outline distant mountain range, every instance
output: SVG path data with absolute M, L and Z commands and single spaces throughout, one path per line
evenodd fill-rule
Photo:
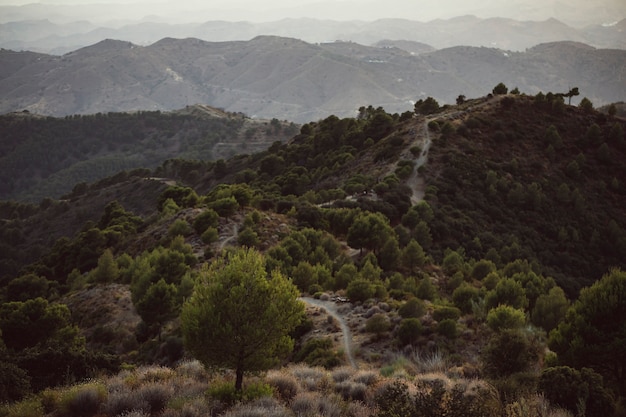
M 414 101 L 431 95 L 441 103 L 454 103 L 457 96 L 476 97 L 486 95 L 499 81 L 531 95 L 540 91 L 565 92 L 576 85 L 583 97 L 587 97 L 597 106 L 622 100 L 626 97 L 626 50 L 597 49 L 581 43 L 561 42 L 542 44 L 520 53 L 493 48 L 462 46 L 430 51 L 426 45 L 408 42 L 375 47 L 346 42 L 312 44 L 290 38 L 263 36 L 248 41 L 207 42 L 196 39 L 164 39 L 145 47 L 122 41 L 106 40 L 61 56 L 4 50 L 0 51 L 0 112 L 28 110 L 35 113 L 58 116 L 132 110 L 170 110 L 201 103 L 254 117 L 306 122 L 335 114 L 339 116 L 353 116 L 360 106 L 382 106 L 393 113 L 412 110 Z
M 46 19 L 6 21 L 0 25 L 0 48 L 15 50 L 27 50 L 60 55 L 98 42 L 104 39 L 115 39 L 127 41 L 140 45 L 149 45 L 165 37 L 180 38 L 191 37 L 213 42 L 220 41 L 249 40 L 262 34 L 300 39 L 306 42 L 317 43 L 339 40 L 371 45 L 384 40 L 406 40 L 424 43 L 438 49 L 461 45 L 495 47 L 506 50 L 521 51 L 541 43 L 560 41 L 573 41 L 585 43 L 598 48 L 626 49 L 626 19 L 616 15 L 617 20 L 606 24 L 596 24 L 577 29 L 555 19 L 539 21 L 521 21 L 504 18 L 493 18 L 483 19 L 473 16 L 464 16 L 445 20 L 438 19 L 426 23 L 403 19 L 381 19 L 367 22 L 355 20 L 349 21 L 322 20 L 309 18 L 289 19 L 263 23 L 216 21 L 197 23 L 171 24 L 158 21 L 129 22 L 121 25 L 102 25 L 84 21 L 76 21 L 59 24 Z M 0 14 L 7 7 L 0 7 Z

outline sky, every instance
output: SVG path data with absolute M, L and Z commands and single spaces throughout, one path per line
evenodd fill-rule
M 97 22 L 108 20 L 159 20 L 171 23 L 181 23 L 217 20 L 240 21 L 244 20 L 256 22 L 277 20 L 290 17 L 294 18 L 305 17 L 339 20 L 375 20 L 379 18 L 403 18 L 422 21 L 472 14 L 482 18 L 495 17 L 507 17 L 522 20 L 543 20 L 553 17 L 571 24 L 602 23 L 607 20 L 626 18 L 626 0 L 515 0 L 306 0 L 116 0 L 0 0 L 0 6 L 35 4 L 66 6 L 56 8 L 59 14 L 50 13 L 50 19 L 60 19 L 60 11 L 66 14 L 68 20 L 81 19 Z M 39 14 L 32 18 L 42 18 Z

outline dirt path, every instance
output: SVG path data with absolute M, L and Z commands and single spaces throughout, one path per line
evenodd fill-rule
M 327 311 L 327 313 L 333 317 L 339 324 L 343 334 L 344 349 L 346 353 L 346 356 L 350 364 L 355 369 L 359 369 L 355 359 L 353 351 L 352 335 L 349 327 L 343 317 L 339 314 L 335 303 L 331 301 L 324 301 L 308 297 L 301 297 L 302 298 L 298 298 L 307 304 L 321 308 Z
M 238 237 L 238 225 L 239 224 L 235 223 L 233 225 L 231 234 L 221 242 L 219 246 L 220 250 L 223 250 L 225 246 L 229 244 L 233 241 Z
M 411 204 L 415 205 L 422 201 L 424 197 L 426 187 L 424 179 L 419 173 L 419 169 L 427 162 L 428 154 L 432 141 L 428 124 L 431 119 L 425 119 L 421 127 L 421 134 L 417 134 L 418 138 L 414 144 L 417 145 L 422 149 L 419 156 L 415 159 L 413 171 L 411 175 L 407 180 L 407 184 L 412 191 L 411 199 Z

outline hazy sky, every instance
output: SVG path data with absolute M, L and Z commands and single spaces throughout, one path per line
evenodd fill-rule
M 424 21 L 470 14 L 480 17 L 507 17 L 522 20 L 543 20 L 552 17 L 571 23 L 599 23 L 608 19 L 619 20 L 626 17 L 626 0 L 416 0 L 225 0 L 43 0 L 39 1 L 19 0 L 0 0 L 0 6 L 40 3 L 47 5 L 66 5 L 60 8 L 68 18 L 81 18 L 92 21 L 151 19 L 157 15 L 162 21 L 179 22 L 218 20 L 232 20 L 268 21 L 291 17 L 307 17 L 340 20 L 374 20 L 385 17 L 410 19 Z M 49 15 L 51 20 L 60 18 L 61 12 Z M 38 15 L 32 18 L 42 18 Z

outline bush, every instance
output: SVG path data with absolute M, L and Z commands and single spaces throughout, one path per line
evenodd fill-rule
M 411 345 L 418 339 L 422 332 L 422 325 L 419 319 L 415 318 L 408 318 L 402 320 L 398 328 L 397 334 L 397 338 L 401 346 Z
M 399 308 L 398 313 L 402 318 L 418 318 L 424 315 L 426 310 L 423 302 L 417 298 L 412 298 L 408 300 Z
M 566 366 L 558 366 L 544 369 L 539 380 L 539 389 L 546 397 L 550 402 L 566 409 L 576 414 L 582 404 L 588 416 L 607 416 L 612 415 L 614 410 L 613 401 L 609 392 L 604 388 L 601 376 L 590 369 L 584 368 L 580 371 Z
M 332 368 L 340 365 L 341 361 L 337 354 L 333 350 L 333 344 L 330 338 L 309 339 L 304 345 L 294 356 L 294 361 L 299 362 L 304 362 L 311 366 L 322 366 L 326 368 Z
M 172 223 L 168 229 L 168 236 L 172 238 L 179 235 L 183 236 L 187 236 L 191 232 L 191 228 L 188 222 L 182 219 L 177 219 Z
M 263 397 L 272 396 L 273 390 L 269 384 L 258 382 L 254 382 L 250 384 L 246 384 L 240 392 L 236 391 L 234 382 L 230 381 L 220 381 L 211 385 L 207 391 L 207 394 L 212 398 L 228 406 L 231 406 L 239 401 L 251 401 Z
M 366 321 L 365 331 L 369 333 L 373 333 L 379 336 L 383 333 L 387 332 L 390 329 L 391 325 L 388 318 L 385 314 L 375 314 Z
M 487 315 L 487 325 L 493 330 L 498 332 L 507 329 L 519 329 L 525 324 L 526 318 L 524 312 L 507 305 L 501 305 L 490 310 Z
M 335 385 L 335 390 L 341 394 L 345 401 L 358 401 L 365 402 L 366 398 L 367 391 L 367 387 L 365 384 L 352 381 L 343 381 Z
M 107 397 L 107 390 L 105 385 L 100 383 L 90 383 L 72 387 L 65 392 L 61 396 L 59 407 L 59 415 L 70 417 L 86 417 L 95 415 L 98 411 L 101 405 Z
M 346 296 L 353 302 L 363 302 L 373 297 L 375 293 L 375 289 L 373 285 L 368 281 L 364 279 L 356 279 L 348 284 L 346 291 Z
M 374 398 L 374 401 L 378 409 L 377 417 L 389 417 L 412 416 L 414 411 L 411 397 L 407 385 L 404 383 L 396 380 L 390 383 L 389 382 L 381 386 L 377 391 Z
M 478 301 L 480 297 L 479 290 L 471 285 L 467 283 L 463 283 L 453 291 L 452 295 L 452 299 L 456 307 L 458 307 L 462 313 L 467 314 L 472 313 L 472 305 Z
M 508 376 L 520 372 L 526 371 L 530 365 L 537 357 L 537 353 L 528 340 L 521 332 L 514 330 L 505 330 L 493 336 L 492 336 L 483 353 L 484 370 L 489 376 L 496 377 Z
M 441 335 L 449 339 L 454 339 L 458 336 L 457 325 L 456 321 L 451 319 L 445 319 L 438 323 L 437 332 Z
M 297 394 L 299 390 L 299 386 L 298 382 L 294 376 L 288 374 L 277 372 L 269 375 L 266 379 L 267 383 L 275 390 L 282 400 L 286 402 L 290 402 Z
M 458 308 L 450 306 L 438 306 L 433 312 L 433 316 L 434 320 L 439 321 L 437 322 L 447 319 L 458 320 L 461 314 L 460 310 Z
M 205 231 L 210 227 L 215 228 L 218 226 L 219 216 L 215 211 L 211 209 L 207 209 L 195 218 L 193 225 L 194 230 L 199 234 L 201 234 Z

